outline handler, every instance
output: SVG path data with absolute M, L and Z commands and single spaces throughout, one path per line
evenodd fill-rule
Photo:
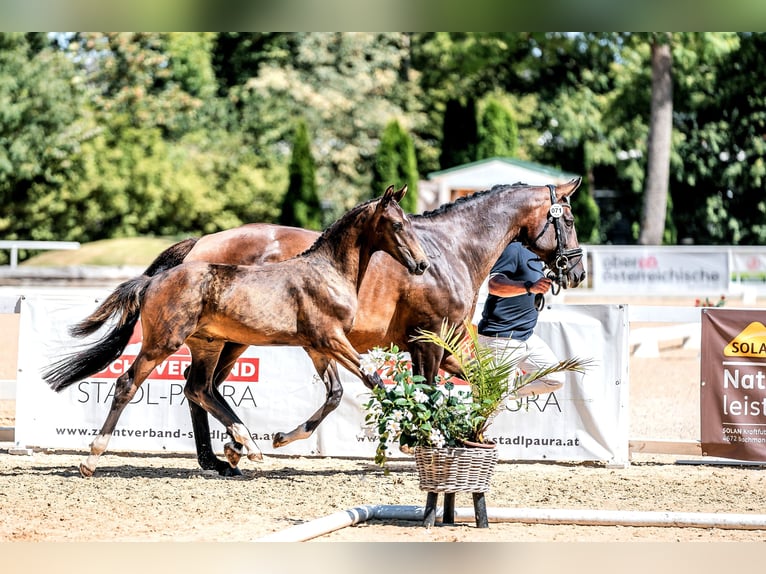
M 542 265 L 537 256 L 518 242 L 511 242 L 504 250 L 490 271 L 488 287 L 489 291 L 478 326 L 479 342 L 494 349 L 499 356 L 517 352 L 521 357 L 517 366 L 524 372 L 534 372 L 560 362 L 551 349 L 534 331 L 542 304 L 538 306 L 536 300 L 543 302 L 543 297 L 552 287 L 552 280 L 543 275 Z M 560 389 L 564 382 L 564 372 L 555 372 L 519 388 L 510 398 L 514 399 L 532 395 L 540 395 Z

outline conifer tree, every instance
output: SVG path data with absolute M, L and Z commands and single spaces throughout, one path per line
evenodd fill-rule
M 407 212 L 412 213 L 417 210 L 417 194 L 418 172 L 414 144 L 412 139 L 395 119 L 388 123 L 383 133 L 377 152 L 373 168 L 372 187 L 372 198 L 379 195 L 391 184 L 398 188 L 405 184 L 408 186 L 408 191 L 402 201 L 402 208 Z
M 446 169 L 468 163 L 476 160 L 476 150 L 478 135 L 475 99 L 469 98 L 466 104 L 454 99 L 447 101 L 443 122 L 443 130 L 441 150 L 439 161 L 441 169 Z
M 301 119 L 296 126 L 291 160 L 289 166 L 289 185 L 281 206 L 280 224 L 317 230 L 322 229 L 322 215 L 321 206 L 316 187 L 315 170 L 315 163 L 311 153 L 308 132 L 305 120 Z
M 513 157 L 517 155 L 519 131 L 518 126 L 510 110 L 495 98 L 489 97 L 480 115 L 478 129 L 478 139 L 476 159 L 480 160 L 492 157 Z

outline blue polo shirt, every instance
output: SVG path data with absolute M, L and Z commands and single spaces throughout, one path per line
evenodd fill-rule
M 493 337 L 508 337 L 525 342 L 532 334 L 538 319 L 538 312 L 535 306 L 535 294 L 506 297 L 500 297 L 488 294 L 477 331 L 482 335 Z M 490 271 L 490 276 L 501 274 L 514 281 L 528 281 L 535 282 L 543 276 L 542 265 L 537 256 L 518 242 L 512 242 L 504 250 Z

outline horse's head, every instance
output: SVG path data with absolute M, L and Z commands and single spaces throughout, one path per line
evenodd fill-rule
M 371 225 L 372 235 L 372 244 L 376 250 L 381 250 L 386 252 L 405 267 L 410 273 L 419 275 L 424 273 L 429 266 L 428 259 L 411 224 L 410 219 L 401 208 L 399 203 L 406 193 L 407 189 L 406 185 L 396 192 L 394 186 L 389 186 L 376 205 Z
M 560 286 L 565 288 L 578 286 L 584 279 L 586 274 L 583 261 L 583 252 L 579 245 L 571 208 L 570 198 L 581 183 L 581 178 L 576 178 L 566 183 L 556 186 L 544 186 L 545 196 L 538 206 L 534 208 L 527 229 L 528 247 L 542 259 L 547 268 L 547 274 Z

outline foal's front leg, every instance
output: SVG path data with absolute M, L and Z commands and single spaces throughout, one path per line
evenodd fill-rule
M 275 433 L 272 443 L 276 449 L 296 440 L 309 438 L 322 421 L 333 411 L 337 408 L 341 400 L 343 391 L 336 363 L 327 357 L 309 348 L 305 348 L 326 388 L 326 399 L 322 406 L 306 421 L 288 433 L 280 432 Z
M 361 356 L 351 344 L 345 336 L 339 336 L 333 341 L 333 345 L 324 352 L 334 358 L 337 362 L 359 378 L 368 389 L 380 388 L 384 388 L 384 384 L 381 378 L 377 372 L 367 373 L 361 369 Z

